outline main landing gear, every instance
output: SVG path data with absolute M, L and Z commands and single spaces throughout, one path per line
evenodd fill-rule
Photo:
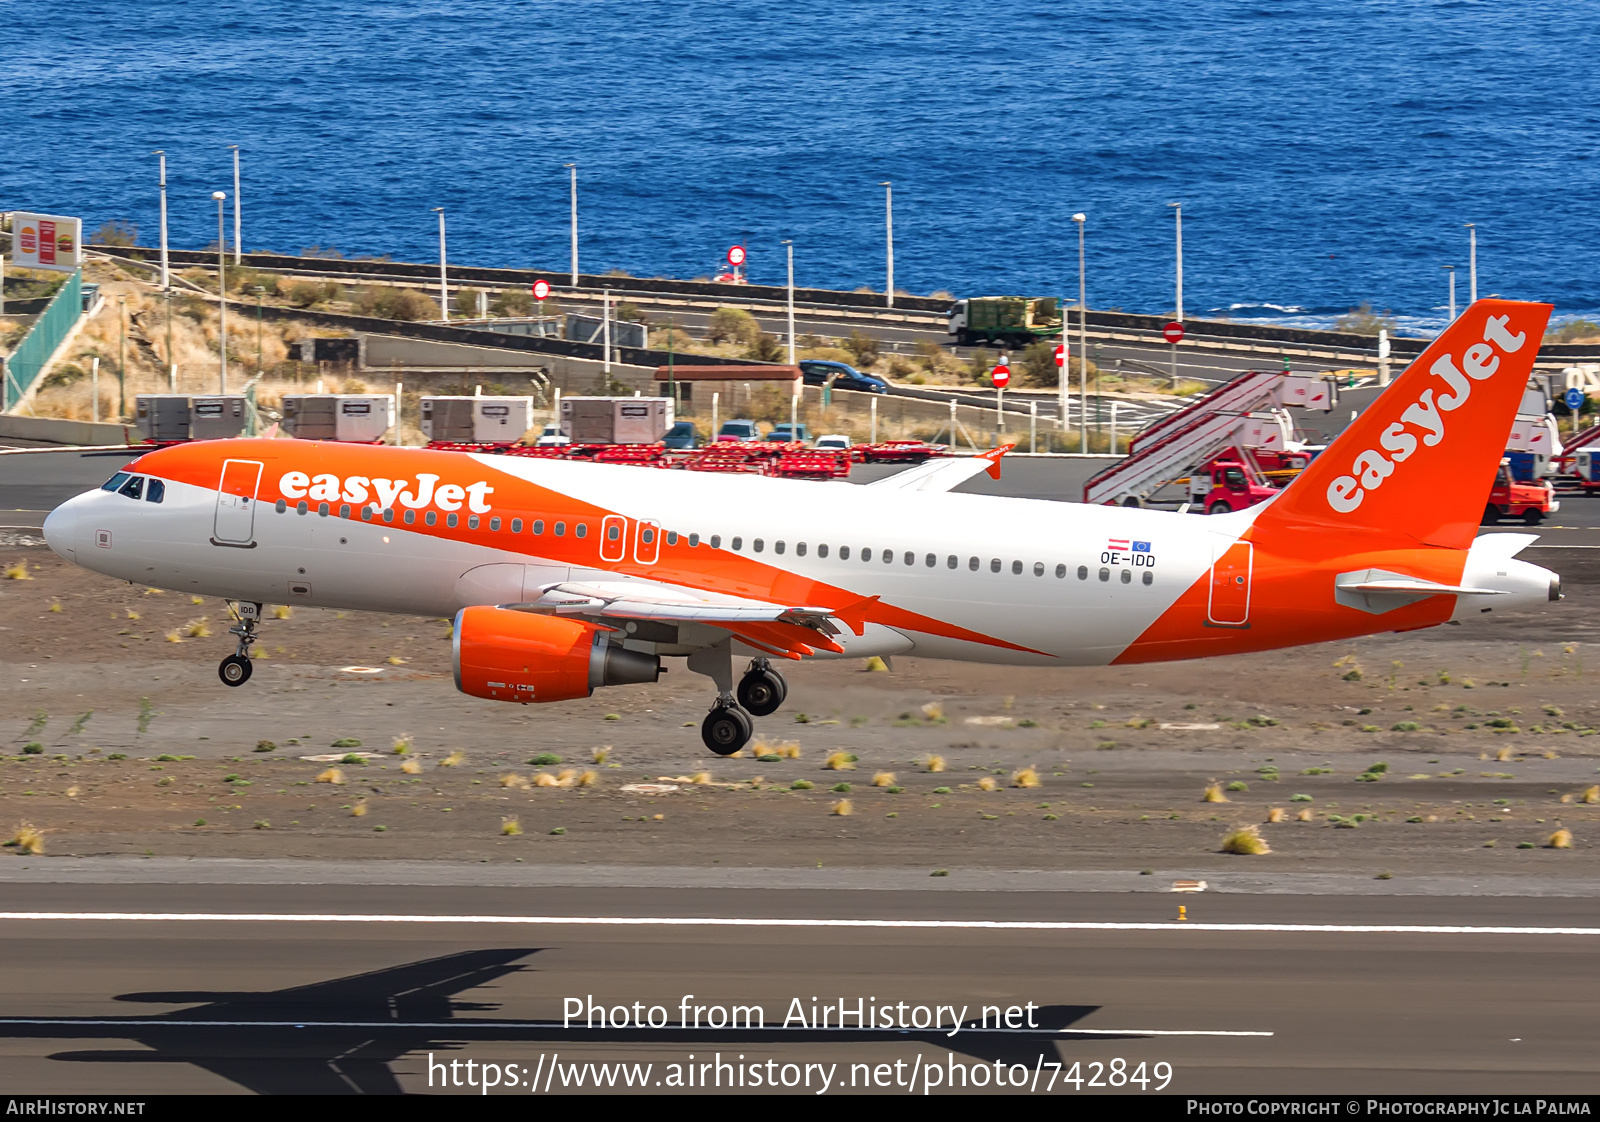
M 730 640 L 725 640 L 713 646 L 701 649 L 688 657 L 689 670 L 712 678 L 718 688 L 718 697 L 701 725 L 702 741 L 713 753 L 724 756 L 733 754 L 747 745 L 754 733 L 750 715 L 767 716 L 776 711 L 785 700 L 787 689 L 784 679 L 764 657 L 753 660 L 734 691 Z
M 218 668 L 219 677 L 226 686 L 235 687 L 242 685 L 250 679 L 254 666 L 248 654 L 256 638 L 256 627 L 260 618 L 261 604 L 250 602 L 231 602 L 234 613 L 239 622 L 228 632 L 238 637 L 236 653 L 222 660 Z
M 787 687 L 784 679 L 765 658 L 754 659 L 737 687 L 737 697 L 741 706 L 751 714 L 759 717 L 771 715 L 781 706 L 786 697 Z

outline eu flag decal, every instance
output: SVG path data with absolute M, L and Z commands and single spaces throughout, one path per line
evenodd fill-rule
M 1132 552 L 1138 553 L 1141 552 L 1150 552 L 1151 546 L 1149 542 L 1145 541 L 1132 541 Z

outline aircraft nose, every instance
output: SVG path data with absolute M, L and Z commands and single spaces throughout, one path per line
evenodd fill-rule
M 77 533 L 83 517 L 74 506 L 76 500 L 69 500 L 53 510 L 44 520 L 43 531 L 46 542 L 54 552 L 68 561 L 76 562 Z

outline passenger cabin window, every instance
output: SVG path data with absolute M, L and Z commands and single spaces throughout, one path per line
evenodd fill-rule
M 122 486 L 129 478 L 129 473 L 123 472 L 117 472 L 106 483 L 102 485 L 102 490 L 115 493 L 119 491 Z
M 937 562 L 937 558 L 935 554 L 930 553 L 925 556 L 925 566 L 931 568 L 936 567 Z
M 969 570 L 974 571 L 978 571 L 980 564 L 979 558 L 975 556 L 969 557 Z
M 477 530 L 480 525 L 480 518 L 476 515 L 470 515 L 468 519 L 468 529 Z
M 1147 570 L 1142 574 L 1142 583 L 1148 586 L 1153 584 L 1153 573 Z
M 277 513 L 281 514 L 285 512 L 287 508 L 287 504 L 285 500 L 281 498 L 275 502 L 274 508 Z M 363 517 L 369 517 L 367 510 L 364 508 L 363 513 Z
M 1087 566 L 1078 566 L 1077 575 L 1079 580 L 1087 580 L 1088 576 L 1088 570 Z
M 510 528 L 510 532 L 514 534 L 518 534 L 522 532 L 523 524 L 523 520 L 519 518 L 515 518 L 511 520 Z
M 447 527 L 454 528 L 458 526 L 459 519 L 457 513 L 449 513 L 446 517 Z
M 545 530 L 545 524 L 543 520 L 534 520 L 531 527 L 533 535 L 542 535 Z
M 742 537 L 736 536 L 731 540 L 731 546 L 734 551 L 740 551 L 742 548 Z
M 1033 572 L 1036 577 L 1043 577 L 1045 570 L 1045 565 L 1041 562 L 1036 562 L 1033 568 Z
M 839 559 L 844 560 L 849 560 L 850 556 L 850 547 L 846 546 L 841 546 L 839 549 Z
M 1002 568 L 1002 563 L 1001 559 L 995 558 L 990 561 L 990 569 L 992 573 L 999 573 Z
M 764 540 L 759 538 L 753 540 L 753 550 L 758 553 L 763 551 L 764 547 Z
M 712 535 L 709 541 L 711 548 L 715 549 L 721 547 L 721 535 Z
M 691 533 L 688 537 L 688 543 L 691 548 L 699 547 L 700 542 L 700 537 L 698 533 Z
M 1121 582 L 1125 584 L 1131 583 L 1131 576 L 1132 578 L 1131 570 L 1125 569 L 1121 571 Z
M 863 562 L 870 562 L 872 555 L 872 549 L 869 547 L 863 547 L 860 552 L 860 557 Z
M 501 527 L 501 519 L 497 516 L 491 518 L 490 523 L 490 531 L 499 531 Z
M 679 534 L 675 531 L 668 531 L 666 535 L 666 544 L 670 546 L 677 546 L 679 539 Z
M 559 521 L 554 524 L 553 531 L 554 535 L 560 537 L 565 535 L 566 529 L 566 523 Z
M 1012 571 L 1014 575 L 1021 575 L 1023 571 L 1023 562 L 1019 560 L 1014 560 L 1012 564 Z
M 947 567 L 952 570 L 956 569 L 958 566 L 958 557 L 955 555 L 949 555 L 947 559 Z
M 580 523 L 575 526 L 575 536 L 579 538 L 584 538 L 587 534 L 587 524 Z
M 796 544 L 796 554 L 801 557 L 806 556 L 807 550 L 807 545 L 804 541 Z
M 348 519 L 350 516 L 350 506 L 347 504 L 341 504 L 339 513 L 339 517 L 343 519 Z
M 819 558 L 827 559 L 829 552 L 829 547 L 826 543 L 818 545 L 818 554 Z
M 437 520 L 436 512 L 430 510 L 425 513 L 424 521 L 426 525 L 431 526 L 435 525 Z
M 777 541 L 774 546 L 775 552 L 782 555 L 785 551 L 785 543 L 782 541 Z
M 1102 568 L 1099 572 L 1099 580 L 1103 582 L 1108 582 L 1110 579 L 1110 570 L 1107 568 Z
M 136 500 L 141 498 L 144 480 L 142 476 L 130 476 L 121 486 L 118 493 Z

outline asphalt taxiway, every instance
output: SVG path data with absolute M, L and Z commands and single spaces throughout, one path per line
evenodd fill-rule
M 1600 933 L 1600 905 L 1586 888 L 1581 896 L 1295 895 L 1289 882 L 1270 892 L 1046 892 L 836 888 L 719 888 L 647 887 L 606 885 L 608 870 L 593 869 L 594 886 L 552 886 L 530 868 L 518 884 L 459 886 L 326 884 L 304 871 L 279 884 L 196 884 L 168 864 L 144 884 L 16 880 L 8 865 L 0 935 L 13 950 L 0 1007 L 0 1082 L 36 1094 L 185 1092 L 374 1093 L 429 1090 L 429 1058 L 512 1065 L 512 1085 L 494 1093 L 530 1094 L 530 1074 L 551 1064 L 651 1063 L 658 1082 L 671 1064 L 698 1061 L 837 1065 L 831 1094 L 847 1088 L 855 1064 L 960 1066 L 1089 1073 L 1171 1064 L 1170 1093 L 1579 1093 L 1596 1086 L 1591 1009 L 1583 983 Z M 815 1024 L 817 1010 L 861 998 L 870 1006 L 951 1007 L 935 1029 Z M 562 1025 L 568 1001 L 663 1011 L 663 1027 Z M 763 1028 L 683 1024 L 686 1007 L 760 1006 Z M 1009 1029 L 978 1023 L 984 1007 L 1029 1009 Z M 1095 1093 L 1058 1081 L 1049 1094 Z M 1142 1094 L 1127 1083 L 1098 1090 Z

